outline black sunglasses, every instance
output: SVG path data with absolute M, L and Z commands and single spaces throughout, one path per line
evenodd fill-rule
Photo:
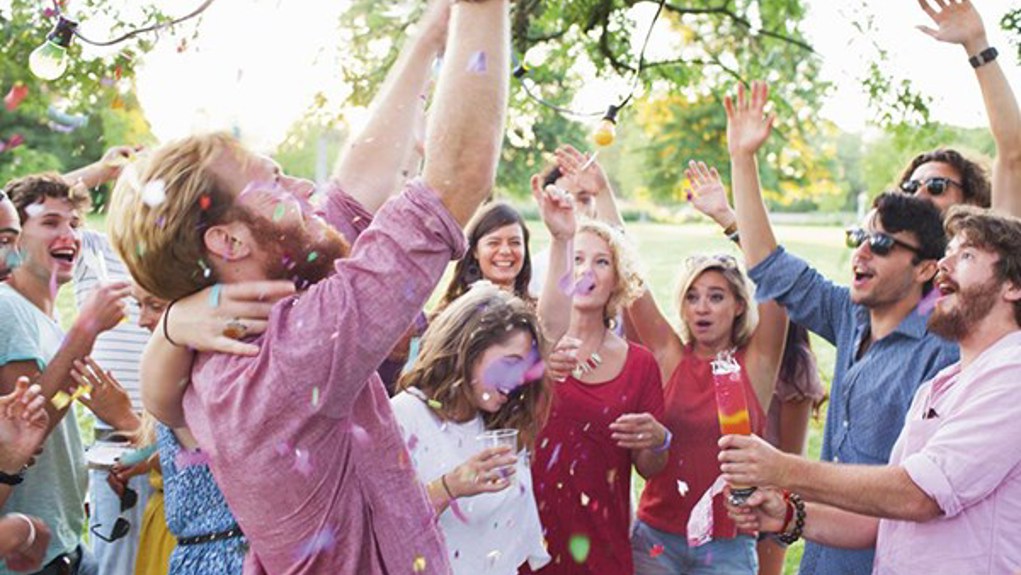
M 130 532 L 131 524 L 124 517 L 119 516 L 115 522 L 109 536 L 102 535 L 99 530 L 103 525 L 98 523 L 90 527 L 90 532 L 100 539 L 106 542 L 111 543 L 124 537 Z M 120 514 L 124 513 L 137 505 L 138 499 L 138 492 L 126 486 L 120 500 Z
M 858 248 L 864 243 L 868 243 L 870 251 L 879 256 L 886 256 L 891 252 L 894 246 L 899 246 L 912 252 L 919 256 L 922 255 L 920 249 L 883 232 L 869 232 L 859 227 L 855 227 L 846 230 L 846 236 L 845 240 L 848 248 Z
M 930 195 L 935 196 L 939 196 L 946 192 L 952 184 L 961 189 L 961 184 L 949 178 L 943 177 L 934 177 L 923 180 L 906 180 L 900 184 L 901 190 L 909 194 L 916 194 L 921 187 L 926 187 Z

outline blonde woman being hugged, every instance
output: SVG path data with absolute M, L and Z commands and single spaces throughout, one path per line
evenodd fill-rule
M 513 575 L 524 562 L 536 568 L 548 562 L 532 487 L 528 454 L 549 410 L 550 396 L 543 372 L 544 345 L 532 307 L 517 297 L 484 281 L 454 301 L 434 320 L 424 335 L 421 351 L 415 366 L 398 381 L 399 393 L 390 400 L 417 473 L 437 511 L 454 573 L 466 575 L 491 574 Z M 506 443 L 493 437 L 500 435 L 510 438 Z
M 629 543 L 631 465 L 646 479 L 663 469 L 671 434 L 656 420 L 662 416 L 663 402 L 659 371 L 651 352 L 616 335 L 610 327 L 620 310 L 641 293 L 642 282 L 634 270 L 633 259 L 620 232 L 603 223 L 588 221 L 576 225 L 571 198 L 551 186 L 541 191 L 538 178 L 533 178 L 532 188 L 552 237 L 549 270 L 539 306 L 544 333 L 553 342 L 566 334 L 576 346 L 577 368 L 556 385 L 551 416 L 539 437 L 534 468 L 536 495 L 552 561 L 541 574 L 633 575 Z

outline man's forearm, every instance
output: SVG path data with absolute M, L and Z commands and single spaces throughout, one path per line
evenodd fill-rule
M 806 503 L 806 517 L 803 535 L 805 539 L 824 545 L 847 549 L 867 549 L 875 546 L 879 519 L 839 509 L 822 504 Z
M 76 324 L 68 332 L 62 345 L 56 354 L 47 365 L 36 381 L 42 389 L 42 395 L 51 400 L 46 402 L 46 410 L 49 417 L 47 434 L 52 431 L 68 411 L 69 405 L 65 406 L 61 409 L 57 408 L 52 400 L 58 392 L 68 393 L 71 380 L 70 374 L 73 367 L 74 361 L 82 359 L 91 354 L 97 334 L 85 327 Z
M 187 349 L 174 346 L 163 335 L 161 327 L 165 316 L 147 344 L 140 365 L 141 395 L 144 406 L 155 418 L 172 428 L 186 427 L 183 406 L 183 399 L 189 381 L 194 354 Z
M 788 464 L 782 487 L 800 494 L 806 499 L 867 516 L 916 521 L 927 521 L 940 516 L 942 512 L 934 501 L 918 487 L 901 466 L 881 466 L 838 464 L 810 461 L 795 455 L 783 454 Z
M 450 28 L 444 64 L 429 117 L 424 174 L 426 184 L 438 192 L 445 206 L 459 223 L 466 224 L 481 202 L 491 191 L 504 132 L 509 76 L 509 16 L 507 0 L 487 0 L 480 2 L 458 2 L 452 8 Z

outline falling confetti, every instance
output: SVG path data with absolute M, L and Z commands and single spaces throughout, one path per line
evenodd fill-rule
M 295 449 L 295 461 L 293 467 L 294 470 L 306 477 L 310 476 L 312 472 L 312 466 L 310 458 L 310 454 L 307 450 Z
M 201 209 L 206 210 L 210 207 L 211 203 L 211 198 L 207 195 L 202 195 L 199 199 L 199 204 Z
M 679 480 L 677 482 L 677 491 L 682 497 L 686 496 L 689 491 L 689 486 L 685 481 Z
M 579 534 L 575 534 L 570 537 L 568 545 L 569 551 L 572 557 L 576 563 L 581 564 L 586 561 L 590 551 L 591 543 L 587 536 Z
M 650 549 L 649 553 L 651 557 L 656 558 L 663 554 L 665 550 L 663 545 L 659 544 L 654 544 Z
M 426 566 L 426 560 L 424 556 L 419 555 L 414 559 L 412 567 L 414 573 L 421 573 L 425 572 Z
M 313 407 L 317 407 L 319 402 L 319 388 L 320 387 L 316 386 L 313 388 L 312 395 L 312 405 Z
M 438 410 L 442 408 L 442 403 L 434 399 L 430 399 L 426 401 L 428 402 L 427 403 L 430 408 Z
M 477 74 L 485 74 L 487 70 L 487 57 L 485 51 L 477 51 L 470 56 L 466 71 Z
M 4 99 L 6 110 L 10 112 L 15 110 L 27 96 L 29 91 L 28 86 L 19 81 L 14 83 L 10 90 Z
M 580 495 L 580 500 L 581 504 L 583 507 L 587 507 L 590 501 L 590 497 L 586 494 L 583 491 Z
M 331 550 L 336 544 L 337 538 L 332 527 L 328 526 L 317 532 L 307 541 L 300 546 L 296 552 L 296 556 L 299 561 L 308 559 L 325 551 Z
M 560 452 L 562 445 L 558 443 L 554 448 L 552 453 L 550 459 L 547 464 L 546 471 L 550 471 L 557 461 L 559 457 Z
M 279 202 L 276 207 L 273 214 L 272 218 L 274 222 L 278 222 L 282 219 L 286 212 L 286 207 L 283 202 Z
M 450 501 L 448 506 L 453 515 L 460 521 L 465 524 L 469 524 L 469 520 L 461 508 L 457 500 L 455 499 Z
M 210 461 L 208 455 L 200 449 L 191 450 L 189 449 L 181 449 L 175 458 L 175 462 L 179 470 L 191 467 L 204 466 L 208 466 Z
M 312 262 L 316 260 L 318 256 L 317 252 L 313 251 L 308 254 L 307 259 L 308 262 Z
M 163 179 L 159 179 L 148 182 L 142 189 L 141 198 L 143 203 L 150 207 L 156 207 L 164 202 L 166 198 L 166 187 Z

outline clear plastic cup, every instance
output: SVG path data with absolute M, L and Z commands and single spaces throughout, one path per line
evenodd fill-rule
M 477 439 L 482 449 L 504 446 L 509 446 L 511 455 L 517 455 L 518 451 L 518 429 L 495 429 L 493 430 L 487 430 L 477 436 Z M 514 469 L 514 465 L 507 465 L 495 469 L 495 471 L 513 483 L 515 480 Z

